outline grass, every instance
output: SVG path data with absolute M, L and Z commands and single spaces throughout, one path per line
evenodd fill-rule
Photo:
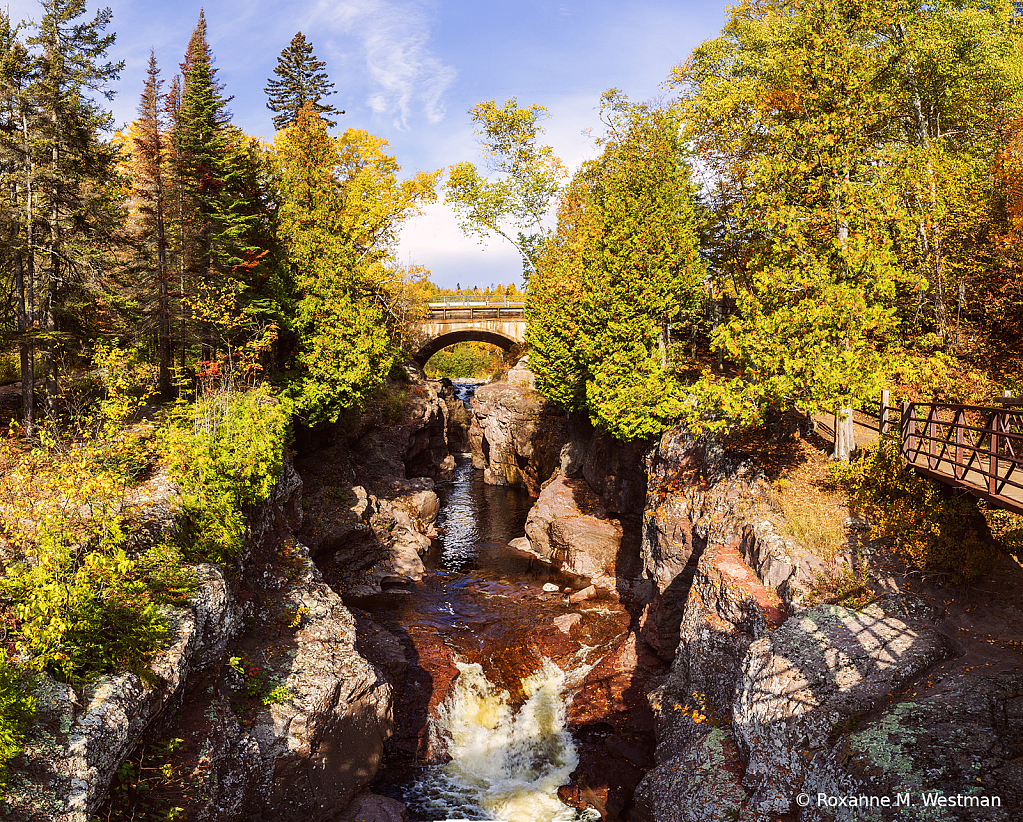
M 745 457 L 763 470 L 770 484 L 767 501 L 770 508 L 769 516 L 782 533 L 792 538 L 807 550 L 824 559 L 832 560 L 840 553 L 846 541 L 846 521 L 850 513 L 844 494 L 830 482 L 830 460 L 826 452 L 826 443 L 818 437 L 781 443 L 771 443 L 764 428 L 733 433 L 725 440 L 728 449 Z
M 857 609 L 862 609 L 871 603 L 876 597 L 871 591 L 868 584 L 869 577 L 865 569 L 858 573 L 848 566 L 844 566 L 836 573 L 830 574 L 815 572 L 814 582 L 806 594 L 806 604 L 810 606 L 821 604 L 834 604 Z

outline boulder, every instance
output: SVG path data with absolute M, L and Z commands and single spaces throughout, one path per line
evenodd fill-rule
M 342 813 L 329 822 L 407 822 L 408 817 L 406 805 L 389 797 L 377 795 L 370 792 L 366 792 L 358 795 Z
M 297 613 L 304 613 L 300 626 L 284 641 L 260 656 L 269 660 L 268 682 L 287 690 L 289 697 L 258 712 L 234 748 L 248 750 L 248 756 L 240 761 L 234 756 L 215 764 L 208 789 L 211 799 L 206 808 L 215 809 L 207 818 L 221 822 L 236 820 L 286 818 L 325 819 L 345 806 L 373 778 L 382 756 L 384 743 L 392 731 L 391 686 L 356 650 L 356 622 L 335 593 L 324 584 L 311 580 L 288 590 L 286 604 Z M 251 778 L 243 803 L 214 800 L 224 783 L 237 782 L 239 769 Z
M 913 607 L 899 601 L 880 601 L 861 611 L 833 605 L 816 606 L 789 618 L 781 627 L 751 644 L 744 660 L 733 709 L 733 728 L 746 764 L 745 785 L 753 791 L 760 806 L 781 813 L 788 812 L 796 793 L 801 790 L 812 758 L 847 728 L 854 718 L 886 704 L 894 694 L 950 653 L 949 641 L 922 620 L 907 616 Z
M 509 369 L 505 378 L 506 382 L 512 385 L 517 385 L 526 387 L 532 389 L 536 389 L 536 380 L 535 376 L 528 366 L 528 354 L 519 359 L 513 367 Z
M 1007 822 L 1018 819 L 1023 799 L 1023 678 L 1017 670 L 993 676 L 963 671 L 935 676 L 874 715 L 863 717 L 834 745 L 816 755 L 808 767 L 802 788 L 813 800 L 800 817 L 805 822 L 856 822 L 881 818 L 903 822 L 924 819 L 933 822 L 980 819 Z M 912 804 L 882 816 L 878 809 L 854 807 L 822 807 L 816 802 L 818 794 L 831 796 L 895 796 L 908 793 Z M 924 807 L 924 795 L 940 795 L 954 803 L 943 807 Z
M 728 728 L 712 727 L 691 745 L 669 758 L 659 760 L 659 764 L 644 777 L 635 792 L 636 817 L 644 822 L 718 822 L 731 819 L 746 822 L 768 822 L 768 814 L 742 813 L 748 802 L 748 794 L 741 784 L 742 768 L 738 750 Z
M 530 388 L 506 383 L 491 383 L 479 387 L 472 398 L 472 420 L 469 432 L 470 447 L 475 468 L 484 470 L 484 481 L 493 485 L 522 485 L 533 496 L 538 496 L 542 485 L 559 466 L 561 449 L 567 438 L 568 423 L 564 414 Z
M 757 518 L 757 500 L 766 487 L 762 474 L 744 462 L 735 459 L 710 438 L 694 438 L 682 425 L 666 432 L 648 458 L 649 480 L 640 551 L 644 575 L 650 587 L 647 604 L 642 620 L 644 638 L 665 661 L 672 661 L 677 647 L 681 621 L 701 554 L 709 545 L 728 546 L 742 550 L 749 523 Z M 756 532 L 760 540 L 746 540 L 753 546 L 764 544 L 767 533 Z
M 586 481 L 559 476 L 544 488 L 528 516 L 525 528 L 532 552 L 556 567 L 577 575 L 590 578 L 599 587 L 609 590 L 615 590 L 616 568 L 621 547 L 623 530 L 619 521 L 610 519 Z

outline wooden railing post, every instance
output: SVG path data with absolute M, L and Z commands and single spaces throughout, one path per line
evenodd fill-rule
M 934 452 L 935 442 L 937 438 L 936 408 L 932 403 L 928 417 L 927 433 L 928 441 L 928 461 L 927 459 L 928 468 L 934 469 L 935 465 L 934 460 Z
M 990 445 L 988 479 L 988 493 L 995 495 L 997 492 L 997 484 L 998 462 L 997 452 L 998 448 L 998 436 L 999 412 L 993 412 L 990 418 L 989 426 L 990 432 Z
M 965 478 L 965 471 L 962 467 L 962 456 L 963 434 L 964 427 L 966 423 L 965 411 L 961 410 L 954 417 L 955 434 L 956 442 L 954 450 L 954 455 L 953 474 L 956 479 L 961 479 Z
M 912 415 L 912 404 L 905 400 L 902 404 L 900 425 L 901 431 L 903 457 L 908 462 L 912 461 L 909 455 L 915 446 L 915 421 Z
M 888 428 L 889 422 L 888 408 L 889 398 L 889 391 L 886 389 L 881 391 L 881 401 L 879 419 L 879 436 L 883 436 Z

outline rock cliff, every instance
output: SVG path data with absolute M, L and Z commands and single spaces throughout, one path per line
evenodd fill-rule
M 1023 787 L 1023 771 L 1018 764 L 1023 738 L 1023 681 L 1017 644 L 992 654 L 965 646 L 963 627 L 930 603 L 963 595 L 934 588 L 922 598 L 889 577 L 875 602 L 861 609 L 825 604 L 808 607 L 808 594 L 828 563 L 780 533 L 767 515 L 768 487 L 760 469 L 709 439 L 695 438 L 678 426 L 651 444 L 618 444 L 573 418 L 547 430 L 563 438 L 556 472 L 542 486 L 518 546 L 623 598 L 634 617 L 630 629 L 574 692 L 568 713 L 581 750 L 580 767 L 560 793 L 572 805 L 593 804 L 643 822 L 885 820 L 1015 819 Z M 514 409 L 527 395 L 525 389 L 493 388 L 477 410 L 478 427 L 493 451 L 525 461 L 531 450 L 511 436 L 513 420 L 543 419 Z M 642 741 L 643 708 L 625 702 L 644 682 L 656 729 L 656 749 L 648 762 Z M 873 809 L 842 803 L 842 797 L 910 797 L 908 807 Z M 1023 614 L 1009 606 L 1009 616 L 992 620 L 992 636 L 1017 636 L 1023 629 Z M 634 737 L 620 724 L 621 710 L 632 712 Z M 951 798 L 944 808 L 926 804 L 933 794 Z M 492 478 L 503 473 L 483 451 Z M 555 448 L 550 436 L 543 442 L 548 455 Z M 631 784 L 626 774 L 642 764 Z M 670 666 L 660 673 L 656 657 Z
M 897 586 L 862 610 L 834 605 L 806 606 L 806 592 L 823 561 L 778 534 L 758 509 L 764 483 L 756 468 L 733 458 L 716 445 L 675 429 L 665 434 L 651 457 L 643 546 L 644 570 L 655 590 L 643 617 L 643 635 L 661 656 L 672 654 L 670 674 L 649 696 L 657 714 L 656 765 L 636 788 L 636 818 L 653 822 L 696 822 L 700 820 L 936 820 L 977 818 L 977 810 L 926 807 L 922 794 L 999 796 L 1004 809 L 985 810 L 982 818 L 1011 819 L 1010 798 L 1020 796 L 1023 774 L 1016 765 L 1023 690 L 1018 665 L 1003 656 L 990 658 L 990 676 L 972 666 L 958 637 L 940 623 L 938 609 Z M 842 797 L 893 797 L 909 791 L 912 805 L 900 809 L 841 805 Z
M 479 386 L 472 399 L 472 418 L 469 430 L 469 440 L 474 468 L 483 469 L 486 483 L 497 485 L 523 485 L 533 497 L 538 495 L 543 484 L 560 464 L 560 453 L 567 436 L 568 421 L 564 413 L 553 406 L 534 390 L 525 386 L 498 382 Z
M 106 677 L 78 691 L 42 676 L 37 691 L 38 715 L 29 732 L 24 755 L 12 763 L 0 817 L 21 822 L 87 822 L 97 814 L 120 770 L 131 769 L 163 739 L 176 739 L 161 764 L 186 780 L 188 791 L 164 787 L 186 818 L 224 822 L 274 820 L 313 822 L 348 818 L 371 809 L 392 820 L 403 818 L 399 803 L 365 793 L 393 727 L 391 687 L 383 673 L 358 653 L 355 620 L 336 591 L 365 593 L 418 578 L 438 507 L 431 476 L 443 476 L 454 464 L 447 450 L 445 405 L 431 386 L 414 382 L 406 397 L 405 419 L 392 426 L 364 419 L 350 435 L 306 457 L 302 464 L 311 479 L 304 484 L 288 455 L 270 500 L 251 513 L 246 552 L 230 575 L 215 565 L 198 566 L 199 589 L 187 607 L 168 609 L 175 640 L 153 663 L 154 686 L 132 673 Z M 136 491 L 131 548 L 139 551 L 173 534 L 180 527 L 176 489 L 162 473 Z M 333 580 L 331 570 L 344 564 L 344 557 L 360 559 Z M 107 797 L 106 802 L 130 801 L 126 790 Z M 364 486 L 355 483 L 355 466 L 365 467 Z M 349 515 L 335 526 L 330 517 L 340 509 Z

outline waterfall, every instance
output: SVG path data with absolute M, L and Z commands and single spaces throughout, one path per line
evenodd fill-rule
M 435 731 L 446 740 L 451 762 L 425 770 L 408 801 L 417 805 L 418 813 L 449 822 L 465 820 L 501 820 L 505 822 L 567 822 L 600 818 L 596 812 L 578 812 L 560 803 L 556 789 L 567 782 L 578 761 L 574 743 L 565 726 L 564 684 L 566 674 L 548 660 L 539 671 L 522 682 L 526 700 L 517 712 L 510 701 L 508 692 L 491 684 L 479 664 L 456 662 L 460 672 L 451 695 L 439 708 L 434 719 Z

